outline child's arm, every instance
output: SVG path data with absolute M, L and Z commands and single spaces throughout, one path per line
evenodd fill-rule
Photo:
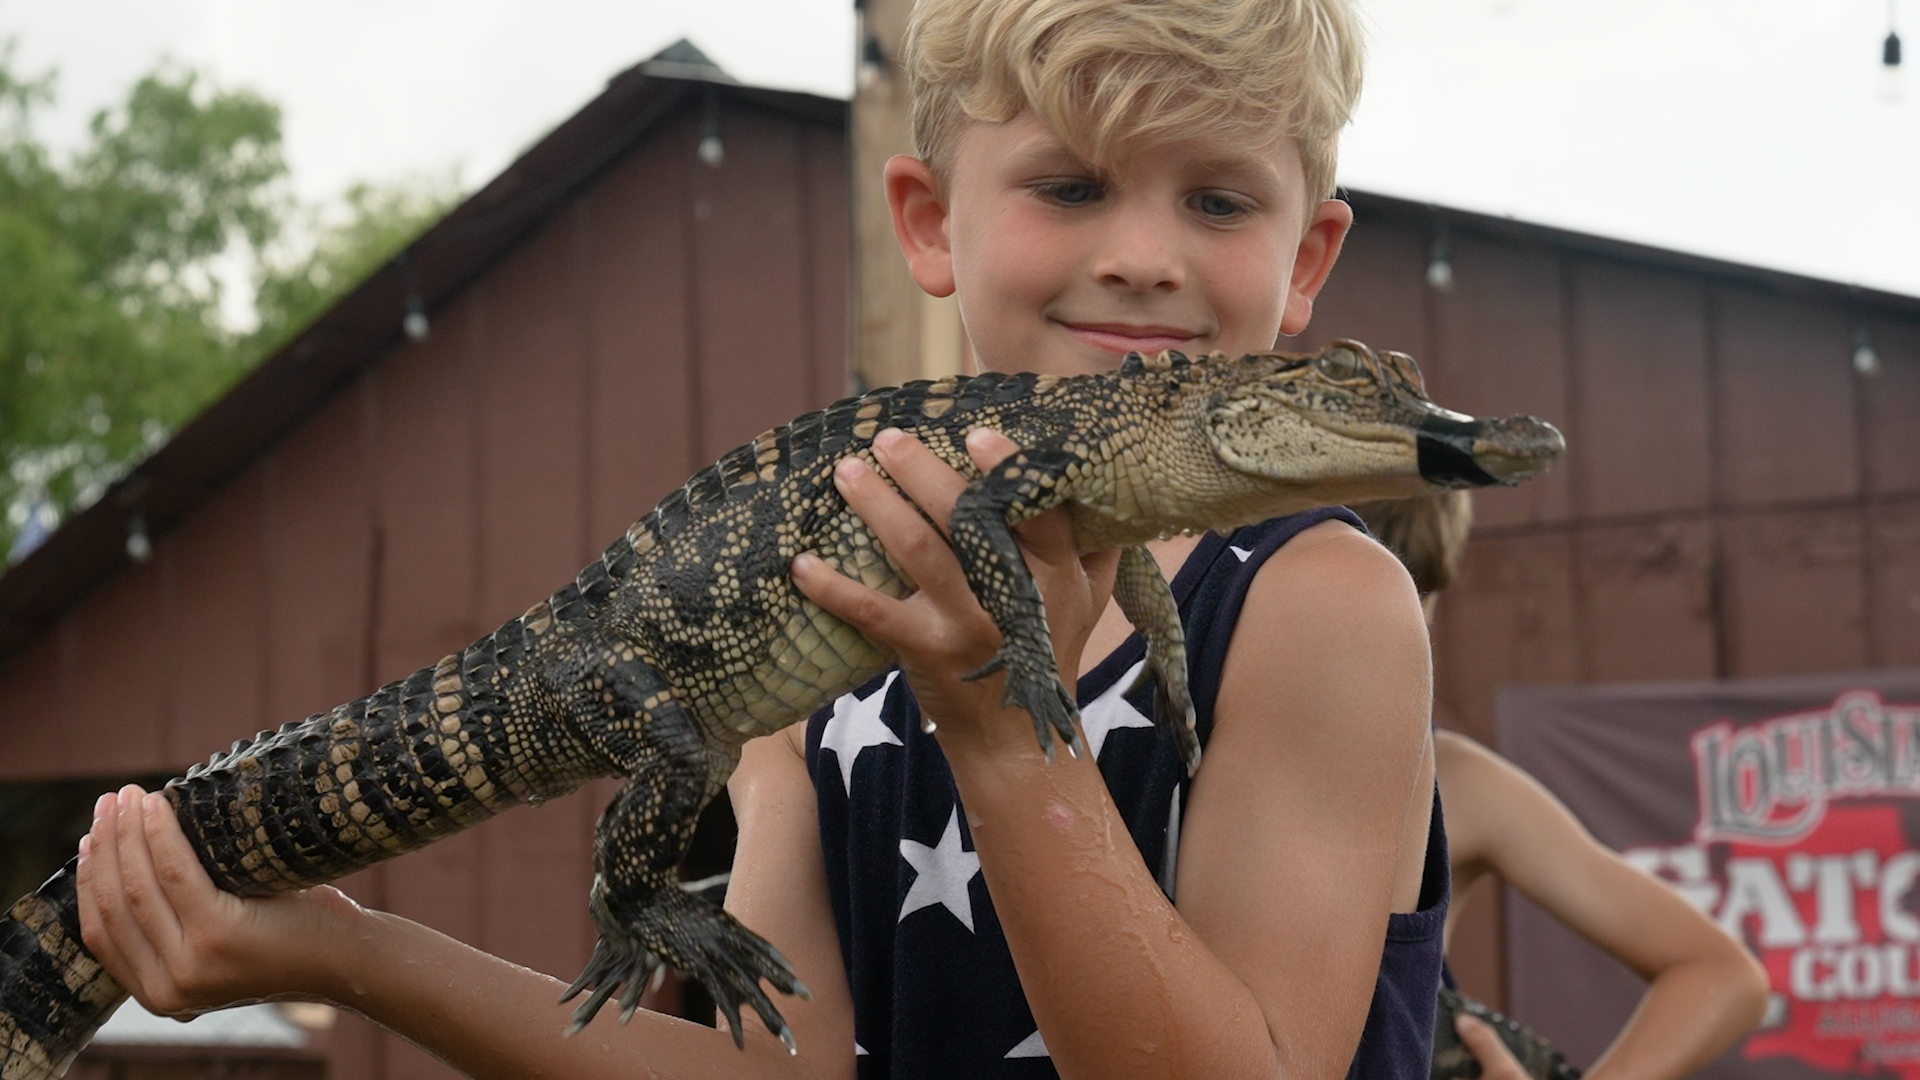
M 795 574 L 807 595 L 895 650 L 954 770 L 986 881 L 1043 1038 L 1062 1076 L 1344 1076 L 1371 1001 L 1388 913 L 1414 906 L 1422 848 L 1414 843 L 1412 880 L 1403 872 L 1409 827 L 1423 839 L 1431 793 L 1425 631 L 1413 591 L 1392 556 L 1348 530 L 1303 533 L 1263 569 L 1248 600 L 1216 707 L 1216 725 L 1183 828 L 1176 911 L 1136 851 L 1093 761 L 1042 758 L 1025 713 L 998 705 L 999 680 L 959 681 L 999 645 L 939 534 L 869 470 L 848 466 L 838 476 L 843 493 L 921 589 L 903 602 L 883 597 L 813 561 L 799 560 Z M 1064 515 L 1054 511 L 1021 527 L 1023 545 L 1047 605 L 1057 658 L 1069 679 L 1111 582 L 1112 557 L 1078 558 Z M 875 444 L 884 468 L 935 522 L 944 522 L 963 481 L 918 444 L 884 435 Z M 991 447 L 975 441 L 976 458 L 998 459 Z
M 777 753 L 749 750 L 735 779 L 749 793 L 740 809 L 743 849 L 763 855 L 786 851 L 765 874 L 746 873 L 750 924 L 780 947 L 816 995 L 811 1003 L 783 997 L 780 1006 L 800 1041 L 797 1059 L 756 1023 L 741 1052 L 724 1033 L 662 1014 L 639 1011 L 624 1028 L 609 1010 L 575 1037 L 563 1037 L 573 1006 L 557 1004 L 563 983 L 474 949 L 409 920 L 361 908 L 329 886 L 267 899 L 242 899 L 217 890 L 198 865 L 166 801 L 131 789 L 104 799 L 82 848 L 78 885 L 85 942 L 118 981 L 156 1013 L 183 1014 L 269 997 L 322 999 L 359 1012 L 422 1046 L 471 1077 L 519 1080 L 528 1076 L 628 1079 L 643 1066 L 651 1077 L 852 1077 L 852 1013 L 823 878 L 809 787 L 801 829 L 794 804 L 770 805 L 793 793 L 753 778 Z
M 1627 964 L 1651 983 L 1637 1010 L 1587 1076 L 1593 1079 L 1681 1077 L 1710 1062 L 1759 1022 L 1769 986 L 1764 971 L 1740 944 L 1666 887 L 1598 843 L 1560 801 L 1517 767 L 1464 736 L 1442 731 L 1436 741 L 1453 861 L 1469 871 L 1479 868 L 1495 872 L 1572 929 Z

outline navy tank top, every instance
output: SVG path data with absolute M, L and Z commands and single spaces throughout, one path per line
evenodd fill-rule
M 933 735 L 924 733 L 909 687 L 894 670 L 840 699 L 808 721 L 806 762 L 815 787 L 829 891 L 854 1005 L 857 1075 L 864 1080 L 945 1076 L 1051 1078 L 1058 1076 L 1027 1004 L 976 857 L 952 776 Z M 1150 724 L 1151 688 L 1125 695 L 1144 659 L 1145 643 L 1136 633 L 1082 679 L 1077 690 L 1086 739 L 1132 838 L 1170 898 L 1177 888 L 1174 873 L 1187 780 L 1174 745 Z M 1436 792 L 1419 911 L 1389 916 L 1375 994 L 1348 1077 L 1425 1079 L 1428 1075 L 1448 892 L 1448 860 Z M 1191 683 L 1203 745 L 1208 737 L 1226 651 L 1248 587 L 1264 561 L 1301 530 L 1330 519 L 1365 528 L 1347 509 L 1333 508 L 1298 514 L 1201 540 L 1171 584 L 1185 623 Z

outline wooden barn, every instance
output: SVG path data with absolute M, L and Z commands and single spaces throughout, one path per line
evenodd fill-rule
M 739 86 L 684 44 L 630 70 L 319 320 L 0 581 L 0 878 L 18 896 L 69 855 L 98 790 L 131 779 L 169 776 L 240 737 L 329 708 L 460 648 L 548 595 L 690 474 L 751 435 L 846 394 L 847 233 L 846 102 Z M 572 978 L 595 941 L 586 912 L 592 824 L 613 788 L 596 789 L 513 815 L 352 880 L 353 894 L 530 967 Z M 321 1036 L 334 1078 L 450 1075 L 413 1046 L 349 1017 Z M 151 539 L 146 561 L 128 559 L 130 529 Z M 428 319 L 420 341 L 402 329 L 410 311 Z
M 71 852 L 95 793 L 122 780 L 168 776 L 237 738 L 334 705 L 443 656 L 546 596 L 667 491 L 731 446 L 849 388 L 851 238 L 847 103 L 738 85 L 679 46 L 613 79 L 605 90 L 0 580 L 0 882 L 19 894 Z M 1341 335 L 1415 354 L 1438 401 L 1476 413 L 1535 412 L 1563 425 L 1573 450 L 1563 468 L 1530 486 L 1482 495 L 1464 579 L 1443 603 L 1435 641 L 1440 721 L 1491 742 L 1494 697 L 1503 685 L 1745 676 L 1920 665 L 1920 300 L 1356 192 L 1357 225 L 1303 346 Z M 355 895 L 530 967 L 571 977 L 594 940 L 584 909 L 591 827 L 610 789 L 511 814 L 349 882 Z M 304 1061 L 334 1077 L 391 1079 L 448 1075 L 420 1051 L 348 1016 L 329 1026 L 316 1026 Z M 1468 989 L 1502 1000 L 1498 904 L 1479 902 L 1455 956 Z M 925 352 L 962 347 L 929 307 L 917 338 Z M 728 823 L 716 818 L 702 867 L 724 868 Z M 149 557 L 129 558 L 132 536 L 149 541 Z

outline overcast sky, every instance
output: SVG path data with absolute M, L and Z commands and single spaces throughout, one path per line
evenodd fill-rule
M 1888 29 L 1890 0 L 1360 0 L 1369 31 L 1369 89 L 1343 147 L 1343 184 L 1920 296 L 1920 73 L 1907 70 L 1899 97 L 1884 94 L 1879 49 Z M 310 199 L 336 194 L 352 180 L 458 169 L 476 187 L 595 94 L 607 78 L 684 35 L 743 81 L 845 96 L 852 86 L 852 0 L 334 0 L 326 5 L 260 0 L 0 0 L 0 35 L 18 38 L 17 69 L 59 69 L 60 106 L 46 117 L 48 137 L 70 146 L 93 110 L 115 101 L 165 54 L 203 69 L 225 84 L 247 84 L 284 105 L 288 153 L 298 189 Z M 1906 0 L 1908 69 L 1920 37 L 1920 0 Z

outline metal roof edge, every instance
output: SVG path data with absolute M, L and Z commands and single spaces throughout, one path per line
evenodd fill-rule
M 1354 207 L 1357 219 L 1373 213 L 1401 220 L 1420 218 L 1430 221 L 1444 220 L 1452 234 L 1477 234 L 1510 242 L 1546 245 L 1570 249 L 1643 267 L 1715 276 L 1798 298 L 1817 298 L 1837 302 L 1863 316 L 1882 313 L 1920 319 L 1920 297 L 1774 269 L 1481 212 L 1469 211 L 1357 189 L 1343 190 L 1341 196 Z

